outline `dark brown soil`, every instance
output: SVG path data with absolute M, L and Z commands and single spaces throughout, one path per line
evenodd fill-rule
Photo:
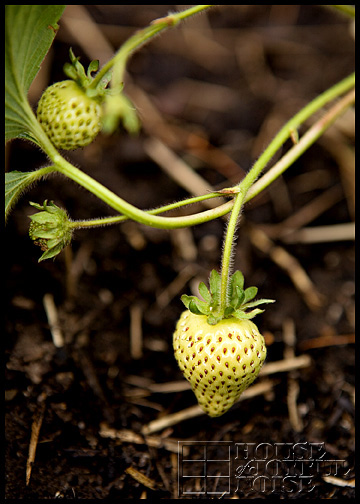
M 190 229 L 187 234 L 148 228 L 132 223 L 77 232 L 71 248 L 54 260 L 37 263 L 40 252 L 27 237 L 31 201 L 42 203 L 46 198 L 67 209 L 73 220 L 114 214 L 111 209 L 68 180 L 55 176 L 37 185 L 22 198 L 10 217 L 5 233 L 6 279 L 6 329 L 5 346 L 6 430 L 5 463 L 7 499 L 45 499 L 206 498 L 228 498 L 354 498 L 354 255 L 353 241 L 332 235 L 326 241 L 311 243 L 282 241 L 287 219 L 306 207 L 309 217 L 300 227 L 342 225 L 354 219 L 352 158 L 354 145 L 351 112 L 310 150 L 268 192 L 247 205 L 241 223 L 234 267 L 243 271 L 247 285 L 258 285 L 261 297 L 274 297 L 277 301 L 255 320 L 268 341 L 268 364 L 288 358 L 285 335 L 295 332 L 294 355 L 309 355 L 312 361 L 308 367 L 258 378 L 256 385 L 272 379 L 269 391 L 238 403 L 224 416 L 214 419 L 204 415 L 174 423 L 145 437 L 148 423 L 197 404 L 191 390 L 158 392 L 154 386 L 183 380 L 173 356 L 171 340 L 175 324 L 183 308 L 179 295 L 190 292 L 194 281 L 206 281 L 212 268 L 219 268 L 224 221 L 218 220 Z M 319 6 L 223 6 L 195 19 L 155 40 L 132 59 L 129 66 L 129 92 L 136 103 L 137 89 L 142 89 L 164 119 L 165 129 L 146 116 L 142 133 L 134 139 L 122 132 L 109 138 L 100 136 L 92 146 L 65 156 L 122 197 L 141 208 L 150 208 L 186 197 L 188 193 L 150 159 L 145 146 L 149 138 L 159 138 L 213 187 L 221 188 L 236 183 L 287 119 L 315 96 L 353 71 L 354 46 L 348 19 Z M 283 456 L 277 480 L 272 472 L 270 486 L 251 485 L 251 477 L 240 479 L 241 443 L 297 445 L 296 460 L 307 459 L 307 474 L 296 465 L 291 486 L 285 478 L 287 474 Z M 115 49 L 137 28 L 164 14 L 174 6 L 89 6 L 88 11 Z M 50 77 L 33 88 L 34 107 L 43 86 L 63 78 L 61 70 L 70 46 L 85 64 L 97 49 L 86 44 L 80 27 L 75 40 L 64 20 L 44 67 Z M 28 171 L 47 162 L 40 151 L 18 139 L 9 146 L 8 169 Z M 65 345 L 55 348 L 43 303 L 46 293 L 53 296 Z M 281 265 L 274 261 L 274 251 L 259 248 L 253 234 L 261 232 L 288 254 Z M 207 479 L 185 479 L 184 475 L 203 476 L 203 466 L 185 466 L 185 459 L 201 460 L 205 445 L 217 462 L 207 462 Z M 40 428 L 29 485 L 25 483 L 31 433 L 37 424 Z M 306 272 L 313 287 L 302 292 L 293 283 L 294 263 L 287 267 L 290 258 L 295 261 L 295 272 Z M 136 322 L 140 322 L 142 341 L 137 359 L 130 340 L 136 332 Z M 221 478 L 230 463 L 230 493 Z M 298 388 L 295 406 L 289 406 L 293 388 Z M 171 281 L 181 281 L 166 297 Z M 338 461 L 337 472 L 331 463 L 324 460 Z M 148 112 L 143 104 L 140 113 Z

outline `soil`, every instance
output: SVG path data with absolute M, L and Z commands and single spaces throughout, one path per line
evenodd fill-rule
M 174 359 L 171 340 L 175 324 L 182 311 L 181 294 L 192 292 L 199 281 L 206 281 L 212 268 L 219 268 L 225 222 L 220 219 L 183 231 L 159 230 L 132 223 L 77 232 L 70 247 L 55 259 L 38 263 L 40 251 L 28 237 L 30 201 L 52 200 L 66 209 L 74 220 L 115 214 L 107 206 L 69 180 L 53 176 L 40 183 L 23 196 L 9 218 L 5 232 L 6 279 L 5 398 L 5 462 L 7 499 L 96 499 L 259 498 L 354 499 L 354 396 L 355 374 L 354 329 L 354 240 L 335 236 L 336 229 L 353 221 L 353 119 L 350 112 L 284 174 L 276 184 L 246 206 L 240 225 L 233 267 L 243 271 L 247 285 L 258 285 L 260 297 L 277 299 L 256 320 L 268 343 L 267 365 L 303 355 L 311 357 L 306 367 L 260 376 L 253 386 L 269 383 L 267 391 L 242 400 L 218 419 L 200 415 L 187 419 L 186 409 L 197 403 L 191 390 L 174 387 L 185 383 Z M 348 19 L 321 6 L 222 6 L 160 36 L 130 60 L 127 89 L 136 104 L 140 89 L 163 119 L 159 126 L 154 117 L 143 117 L 144 129 L 133 139 L 123 132 L 107 137 L 101 135 L 92 146 L 64 155 L 126 200 L 146 210 L 189 196 L 187 191 L 148 156 L 148 140 L 160 139 L 214 188 L 228 187 L 243 177 L 244 173 L 287 119 L 312 98 L 353 71 L 354 46 Z M 136 29 L 171 10 L 174 6 L 96 6 L 85 6 L 95 25 L 115 49 Z M 43 87 L 63 78 L 61 70 L 70 46 L 85 65 L 95 55 L 91 40 L 86 42 L 87 26 L 71 32 L 65 17 L 31 95 L 34 107 Z M 46 163 L 44 155 L 30 144 L 16 139 L 8 148 L 8 169 L 28 171 Z M 286 219 L 308 211 L 297 227 L 338 226 L 325 241 L 286 241 L 283 234 L 292 224 Z M 252 453 L 246 461 L 281 460 L 278 472 L 267 473 L 258 464 L 257 475 L 271 477 L 254 482 L 254 472 L 243 473 L 246 446 Z M 45 308 L 53 300 L 64 345 L 56 347 Z M 184 410 L 182 420 L 149 433 L 153 421 Z M 293 472 L 287 472 L 287 455 L 274 455 L 274 449 L 290 447 Z M 308 279 L 304 289 L 296 274 Z M 31 464 L 29 446 L 37 450 Z M 280 264 L 273 251 L 283 253 Z M 259 247 L 259 235 L 268 245 Z M 143 101 L 139 113 L 148 112 Z M 64 13 L 72 17 L 71 6 Z

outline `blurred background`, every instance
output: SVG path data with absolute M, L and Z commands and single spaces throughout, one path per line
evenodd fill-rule
M 6 438 L 7 498 L 48 498 L 57 495 L 68 498 L 177 498 L 177 440 L 225 440 L 235 442 L 322 442 L 332 458 L 346 461 L 336 480 L 326 480 L 325 472 L 316 474 L 311 498 L 352 498 L 354 458 L 354 200 L 354 112 L 351 108 L 269 189 L 246 205 L 239 227 L 234 267 L 244 273 L 246 286 L 258 285 L 260 297 L 277 299 L 256 321 L 268 344 L 268 369 L 255 383 L 263 386 L 253 397 L 246 398 L 217 420 L 198 415 L 188 420 L 186 410 L 197 403 L 176 365 L 172 350 L 172 333 L 182 309 L 181 293 L 196 293 L 198 282 L 207 280 L 212 267 L 219 269 L 226 218 L 188 229 L 168 231 L 149 228 L 129 221 L 118 226 L 78 231 L 70 247 L 53 261 L 37 262 L 41 251 L 28 239 L 30 201 L 53 200 L 75 220 L 115 215 L 110 208 L 70 181 L 55 175 L 37 184 L 19 201 L 6 226 Z M 122 197 L 143 210 L 238 183 L 284 123 L 313 98 L 354 71 L 354 27 L 345 16 L 324 6 L 218 6 L 158 36 L 129 60 L 124 90 L 138 111 L 143 126 L 139 135 L 131 137 L 121 129 L 110 136 L 101 135 L 86 149 L 65 153 L 66 158 Z M 85 67 L 95 58 L 103 65 L 134 31 L 182 6 L 67 5 L 55 41 L 28 95 L 34 109 L 45 87 L 65 78 L 62 69 L 71 48 Z M 44 154 L 29 143 L 15 139 L 7 146 L 6 169 L 28 171 L 47 163 Z M 29 486 L 24 485 L 31 430 L 40 414 L 41 428 Z M 60 346 L 54 345 L 48 299 L 60 329 Z M 130 465 L 149 479 L 146 485 L 125 471 Z M 164 418 L 166 427 L 158 428 L 150 422 Z M 172 413 L 185 411 L 180 420 L 173 422 Z M 234 497 L 247 497 L 245 490 L 234 493 Z M 191 213 L 206 207 L 192 206 Z

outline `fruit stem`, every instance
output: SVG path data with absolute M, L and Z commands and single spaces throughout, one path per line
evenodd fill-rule
M 221 276 L 220 307 L 218 315 L 223 315 L 227 306 L 229 289 L 230 267 L 232 254 L 235 242 L 235 233 L 239 217 L 244 203 L 258 193 L 256 191 L 247 198 L 247 194 L 264 168 L 279 148 L 290 136 L 292 131 L 296 131 L 299 125 L 307 119 L 319 104 L 325 102 L 335 91 L 339 93 L 340 88 L 343 92 L 354 83 L 354 73 L 315 99 L 299 112 L 282 128 L 237 187 L 239 192 L 234 199 L 234 204 L 228 224 L 223 251 L 222 261 Z M 291 157 L 293 162 L 327 129 L 342 112 L 353 103 L 355 99 L 355 95 L 354 91 L 350 91 L 347 95 L 340 100 L 328 113 L 315 124 L 293 148 Z M 268 181 L 270 183 L 282 173 L 282 165 L 267 181 L 265 175 L 265 185 Z M 287 161 L 284 165 L 288 166 Z
M 240 191 L 234 199 L 234 205 L 228 222 L 223 251 L 221 273 L 221 282 L 219 314 L 218 315 L 224 316 L 225 310 L 228 305 L 229 283 L 231 261 L 234 243 L 235 241 L 235 234 L 239 218 L 244 201 L 245 193 L 242 189 Z

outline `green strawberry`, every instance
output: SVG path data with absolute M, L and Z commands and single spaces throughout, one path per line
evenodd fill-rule
M 262 303 L 274 302 L 268 299 L 252 301 L 257 292 L 257 288 L 253 287 L 243 290 L 243 275 L 238 271 L 231 277 L 228 305 L 222 314 L 219 311 L 218 297 L 220 278 L 218 273 L 213 269 L 210 280 L 211 294 L 203 283 L 199 285 L 199 290 L 206 301 L 201 301 L 193 296 L 183 296 L 182 300 L 188 309 L 182 313 L 173 336 L 173 347 L 178 364 L 185 377 L 190 383 L 200 406 L 209 416 L 216 417 L 225 413 L 237 400 L 243 391 L 257 378 L 266 356 L 266 348 L 264 339 L 257 327 L 250 319 L 263 310 L 257 309 L 247 312 L 246 310 Z
M 66 80 L 54 84 L 46 89 L 39 101 L 37 111 L 37 117 L 42 127 L 56 148 L 60 149 L 71 150 L 88 145 L 95 139 L 101 128 L 101 108 L 97 101 L 87 96 L 82 88 L 74 80 Z
M 84 68 L 73 52 L 70 48 L 70 62 L 64 64 L 64 72 L 72 80 L 65 80 L 54 84 L 47 88 L 39 100 L 37 111 L 37 119 L 55 147 L 60 149 L 71 150 L 86 146 L 92 142 L 100 131 L 102 114 L 101 104 L 106 93 L 106 86 L 108 82 L 104 79 L 95 89 L 91 86 L 94 80 L 90 73 L 98 70 L 99 63 L 96 59 L 90 63 L 86 74 Z
M 256 325 L 249 320 L 225 319 L 214 325 L 208 324 L 206 315 L 196 315 L 187 310 L 182 313 L 177 325 L 173 339 L 175 357 L 185 377 L 190 383 L 200 406 L 209 415 L 215 417 L 224 414 L 236 401 L 244 390 L 255 380 L 266 357 L 266 349 L 265 342 Z

